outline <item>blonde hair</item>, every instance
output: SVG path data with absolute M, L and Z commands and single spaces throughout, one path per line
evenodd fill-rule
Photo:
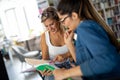
M 48 19 L 52 19 L 58 21 L 59 21 L 59 18 L 57 14 L 57 10 L 53 7 L 49 6 L 51 7 L 46 8 L 42 13 L 41 18 L 41 22 L 43 22 L 47 20 Z

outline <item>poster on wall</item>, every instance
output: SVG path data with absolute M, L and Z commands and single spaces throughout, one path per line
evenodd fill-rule
M 49 6 L 48 0 L 37 0 L 38 10 L 39 8 L 39 13 L 42 14 L 42 11 Z

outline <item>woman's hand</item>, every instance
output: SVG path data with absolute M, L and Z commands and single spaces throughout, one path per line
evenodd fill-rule
M 74 32 L 70 30 L 69 30 L 65 32 L 64 36 L 64 40 L 67 46 L 69 46 L 69 43 L 70 45 L 73 41 Z
M 64 39 L 65 43 L 67 46 L 69 50 L 71 55 L 72 55 L 72 57 L 76 63 L 76 61 L 75 48 L 73 41 L 74 33 L 72 30 L 70 30 L 66 31 L 66 33 L 64 35 Z
M 41 76 L 48 76 L 52 75 L 52 71 L 50 70 L 46 70 L 42 71 L 38 71 L 43 75 Z
M 56 56 L 53 60 L 53 62 L 57 62 L 55 61 L 59 62 L 62 62 L 66 60 L 65 56 L 67 55 L 65 54 L 60 54 Z
M 53 73 L 55 80 L 62 80 L 68 77 L 69 75 L 69 73 L 65 72 L 68 70 L 64 69 L 55 69 L 53 72 Z

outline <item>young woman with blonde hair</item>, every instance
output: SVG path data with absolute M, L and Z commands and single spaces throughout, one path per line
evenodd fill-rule
M 41 16 L 41 22 L 45 25 L 46 29 L 46 31 L 41 35 L 40 48 L 41 46 L 42 55 L 42 59 L 45 60 L 51 60 L 51 61 L 58 55 L 63 55 L 63 54 L 70 57 L 71 55 L 70 56 L 69 51 L 66 45 L 65 44 L 64 39 L 63 35 L 64 37 L 64 30 L 62 26 L 61 28 L 61 23 L 59 21 L 59 17 L 58 17 L 56 9 L 52 7 L 47 7 L 49 8 L 46 8 L 43 12 Z M 60 68 L 68 68 L 70 67 L 70 63 L 68 58 L 64 57 L 58 57 L 60 58 L 60 62 L 59 59 L 57 62 L 53 63 Z M 45 75 L 45 80 L 53 80 L 54 78 L 52 74 L 52 71 L 50 71 L 46 70 L 46 71 L 41 72 L 44 77 Z M 65 64 L 67 65 L 62 65 Z

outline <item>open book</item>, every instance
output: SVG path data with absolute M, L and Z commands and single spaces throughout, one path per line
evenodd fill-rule
M 22 73 L 27 72 L 32 72 L 38 70 L 42 71 L 47 70 L 49 70 L 54 71 L 52 70 L 59 68 L 53 64 L 50 63 L 50 60 L 44 60 L 34 59 L 26 58 L 26 60 L 25 58 L 26 62 L 32 66 L 34 66 L 23 71 L 22 72 Z
M 27 58 L 25 59 L 27 63 L 33 66 L 33 68 L 28 69 L 23 72 L 28 72 L 36 70 L 44 71 L 45 69 L 48 70 L 54 71 L 52 70 L 57 69 L 59 68 L 55 65 L 51 63 L 50 64 L 50 60 L 45 60 L 33 59 Z M 73 78 L 67 78 L 67 80 L 71 80 Z M 77 79 L 74 79 L 72 80 L 78 80 L 81 78 Z
M 43 70 L 48 70 L 52 71 L 57 68 L 55 65 L 47 63 L 48 64 L 42 64 L 37 66 L 36 69 L 36 70 L 45 71 Z

